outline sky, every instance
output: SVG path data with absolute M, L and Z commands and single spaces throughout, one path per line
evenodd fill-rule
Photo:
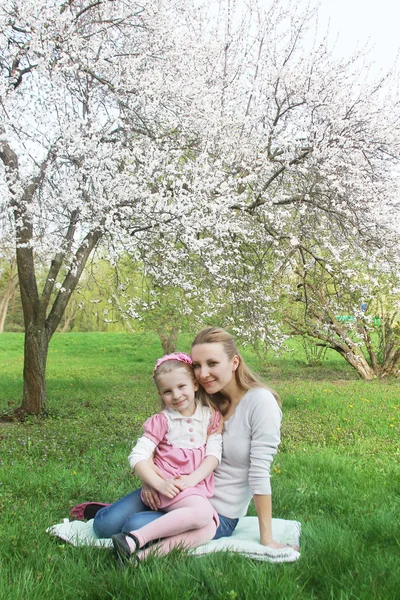
M 319 30 L 324 31 L 329 20 L 330 37 L 333 41 L 338 36 L 335 51 L 336 57 L 351 57 L 357 48 L 363 48 L 367 42 L 370 48 L 369 61 L 373 61 L 370 75 L 377 75 L 390 69 L 393 65 L 398 54 L 398 63 L 400 68 L 400 0 L 320 0 L 320 23 Z M 400 232 L 400 216 L 397 225 L 391 212 L 391 221 Z
M 357 48 L 363 48 L 368 41 L 371 48 L 370 59 L 374 64 L 377 73 L 381 70 L 386 71 L 392 66 L 400 49 L 400 0 L 321 0 L 320 19 L 321 31 L 324 31 L 330 18 L 330 36 L 333 41 L 338 34 L 337 46 L 334 52 L 339 56 L 351 56 Z

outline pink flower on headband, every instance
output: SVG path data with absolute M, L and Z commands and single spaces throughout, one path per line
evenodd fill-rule
M 156 372 L 156 371 L 161 364 L 169 360 L 175 360 L 188 364 L 192 366 L 193 362 L 191 357 L 187 354 L 182 352 L 176 352 L 178 353 L 173 353 L 165 355 L 158 359 L 155 365 L 153 372 L 153 378 Z

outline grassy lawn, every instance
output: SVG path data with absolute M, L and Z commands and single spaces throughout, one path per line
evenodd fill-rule
M 272 480 L 275 517 L 302 521 L 302 557 L 294 564 L 259 563 L 230 554 L 195 558 L 176 552 L 164 559 L 151 559 L 138 569 L 118 570 L 108 550 L 75 548 L 45 534 L 45 528 L 67 517 L 71 506 L 86 500 L 112 501 L 134 489 L 138 483 L 129 473 L 127 456 L 145 420 L 159 405 L 151 377 L 154 362 L 162 353 L 157 337 L 147 334 L 74 333 L 55 336 L 50 347 L 48 370 L 48 415 L 46 419 L 30 417 L 24 424 L 0 423 L 0 600 L 57 600 L 158 599 L 162 600 L 235 599 L 323 600 L 368 599 L 397 600 L 400 596 L 400 468 L 399 463 L 400 381 L 363 382 L 332 352 L 320 367 L 306 367 L 300 346 L 294 344 L 292 353 L 278 357 L 271 355 L 264 365 L 247 349 L 244 353 L 247 360 L 282 396 L 284 417 L 282 443 L 273 466 Z M 0 335 L 0 413 L 6 414 L 21 403 L 23 337 L 19 334 Z M 189 351 L 190 337 L 183 337 L 179 348 Z

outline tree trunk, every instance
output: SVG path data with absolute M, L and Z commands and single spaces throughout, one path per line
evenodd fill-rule
M 45 325 L 41 325 L 34 323 L 27 328 L 25 333 L 24 356 L 24 366 L 23 375 L 24 383 L 22 404 L 20 408 L 21 412 L 26 413 L 38 414 L 45 411 L 46 407 L 46 369 L 49 341 Z
M 352 352 L 346 352 L 341 349 L 333 348 L 340 353 L 343 357 L 357 372 L 363 380 L 370 381 L 376 378 L 378 375 L 369 364 L 365 358 L 365 357 L 359 355 Z
M 399 369 L 400 363 L 400 348 L 392 348 L 392 351 L 386 356 L 384 361 L 382 367 L 381 377 L 399 377 L 400 373 Z
M 13 297 L 18 286 L 18 276 L 16 272 L 16 261 L 12 261 L 10 268 L 10 275 L 7 283 L 7 287 L 4 293 L 4 295 L 0 302 L 0 333 L 3 333 L 4 329 L 4 326 L 8 310 L 9 304 Z
M 46 313 L 49 307 L 49 301 L 54 282 L 59 270 L 58 262 L 61 267 L 61 260 L 58 256 L 53 261 L 41 297 L 39 298 L 31 248 L 17 248 L 18 270 L 22 304 L 24 313 L 25 333 L 24 361 L 24 382 L 23 401 L 21 407 L 16 412 L 17 416 L 22 416 L 26 413 L 38 414 L 44 412 L 46 407 L 46 383 L 45 376 L 49 342 L 61 320 L 69 300 L 79 280 L 90 254 L 101 237 L 101 231 L 94 231 L 87 234 L 75 254 L 75 262 L 68 272 L 47 316 Z
M 68 227 L 55 253 L 41 294 L 39 293 L 35 267 L 34 246 L 34 224 L 29 208 L 45 178 L 49 162 L 53 154 L 53 148 L 50 148 L 47 157 L 42 161 L 37 174 L 27 184 L 23 185 L 20 178 L 18 157 L 5 138 L 4 126 L 0 126 L 0 158 L 6 169 L 8 187 L 10 192 L 16 199 L 12 204 L 15 222 L 16 246 L 16 257 L 25 331 L 24 364 L 24 380 L 23 403 L 15 413 L 21 417 L 26 413 L 40 414 L 46 408 L 46 385 L 45 376 L 49 341 L 59 325 L 69 300 L 80 278 L 91 253 L 101 238 L 104 231 L 97 227 L 85 235 L 75 253 L 66 275 L 52 305 L 50 303 L 54 286 L 66 256 L 72 248 L 79 217 L 79 209 L 71 210 Z
M 178 339 L 179 329 L 171 328 L 173 329 L 169 331 L 163 330 L 158 331 L 164 354 L 169 354 L 177 351 L 177 343 Z
M 392 366 L 385 368 L 382 369 L 381 378 L 386 377 L 398 377 L 400 376 L 400 372 L 399 365 L 395 366 Z
M 379 374 L 380 368 L 378 360 L 374 349 L 369 330 L 366 328 L 364 323 L 362 323 L 359 329 L 359 331 L 364 341 L 365 347 L 367 351 L 369 356 L 372 369 L 375 374 Z
M 7 314 L 8 310 L 9 304 L 13 297 L 13 295 L 18 284 L 18 283 L 11 288 L 10 283 L 3 297 L 0 302 L 0 333 L 4 333 L 4 327 Z
M 76 307 L 76 301 L 72 300 L 69 305 L 69 309 L 67 311 L 67 307 L 63 315 L 64 319 L 64 323 L 60 329 L 60 333 L 64 334 L 66 332 L 70 329 L 72 330 L 74 324 L 75 318 L 79 311 L 79 307 L 77 310 Z

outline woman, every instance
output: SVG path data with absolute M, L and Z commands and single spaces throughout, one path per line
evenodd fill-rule
M 280 441 L 281 412 L 277 397 L 251 372 L 238 352 L 234 338 L 222 328 L 208 327 L 200 332 L 193 341 L 191 351 L 195 376 L 199 383 L 212 398 L 216 408 L 224 415 L 223 450 L 221 465 L 215 471 L 215 492 L 210 501 L 219 514 L 220 523 L 214 538 L 232 535 L 239 518 L 246 514 L 252 496 L 259 519 L 260 543 L 273 548 L 280 548 L 286 546 L 272 538 L 272 509 L 270 479 L 270 467 Z M 144 505 L 139 489 L 111 505 L 100 509 L 95 516 L 93 528 L 98 537 L 110 537 L 116 533 L 132 531 L 163 515 L 155 509 L 159 506 L 157 493 L 146 485 L 143 489 Z

